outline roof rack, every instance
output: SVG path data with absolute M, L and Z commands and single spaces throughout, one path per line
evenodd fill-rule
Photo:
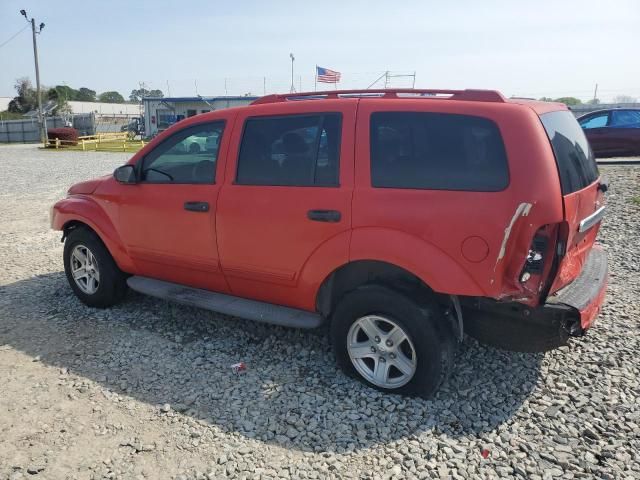
M 491 90 L 468 89 L 462 90 L 416 89 L 367 89 L 365 90 L 341 90 L 267 95 L 253 101 L 251 105 L 265 104 L 290 101 L 313 100 L 347 98 L 434 98 L 469 101 L 491 102 L 506 103 L 505 97 L 497 91 Z

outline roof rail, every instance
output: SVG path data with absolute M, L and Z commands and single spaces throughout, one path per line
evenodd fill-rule
M 490 102 L 506 103 L 505 97 L 497 91 L 491 90 L 468 89 L 462 90 L 416 89 L 368 89 L 364 90 L 340 90 L 267 95 L 254 100 L 251 105 L 264 104 L 291 101 L 348 98 L 443 98 L 454 100 Z

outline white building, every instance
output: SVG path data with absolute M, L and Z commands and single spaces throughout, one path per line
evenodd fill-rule
M 247 105 L 259 97 L 247 96 L 221 96 L 219 97 L 166 97 L 162 98 L 152 97 L 143 98 L 143 105 L 145 125 L 145 136 L 152 136 L 164 130 L 175 123 L 186 118 L 211 111 Z
M 67 101 L 68 104 L 73 114 L 94 113 L 99 116 L 124 116 L 129 117 L 142 115 L 140 104 L 112 103 L 73 101 Z

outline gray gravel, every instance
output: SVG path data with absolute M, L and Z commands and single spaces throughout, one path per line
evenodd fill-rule
M 31 146 L 0 146 L 0 478 L 147 479 L 278 478 L 640 478 L 640 411 L 638 314 L 640 310 L 639 212 L 640 167 L 602 167 L 610 179 L 609 212 L 600 239 L 609 251 L 611 278 L 608 298 L 597 326 L 585 337 L 546 355 L 502 352 L 467 339 L 460 348 L 453 376 L 432 402 L 381 394 L 345 377 L 337 370 L 324 331 L 299 331 L 258 324 L 163 302 L 130 293 L 123 304 L 110 310 L 90 310 L 75 299 L 62 272 L 60 234 L 48 230 L 48 208 L 76 181 L 109 173 L 129 155 L 91 152 L 42 152 Z M 236 376 L 229 367 L 239 361 L 247 362 L 248 372 Z

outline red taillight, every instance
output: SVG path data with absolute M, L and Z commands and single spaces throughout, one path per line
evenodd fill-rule
M 537 296 L 544 291 L 548 285 L 547 279 L 554 263 L 558 225 L 545 225 L 537 230 L 532 240 L 519 276 L 519 280 L 523 289 Z

